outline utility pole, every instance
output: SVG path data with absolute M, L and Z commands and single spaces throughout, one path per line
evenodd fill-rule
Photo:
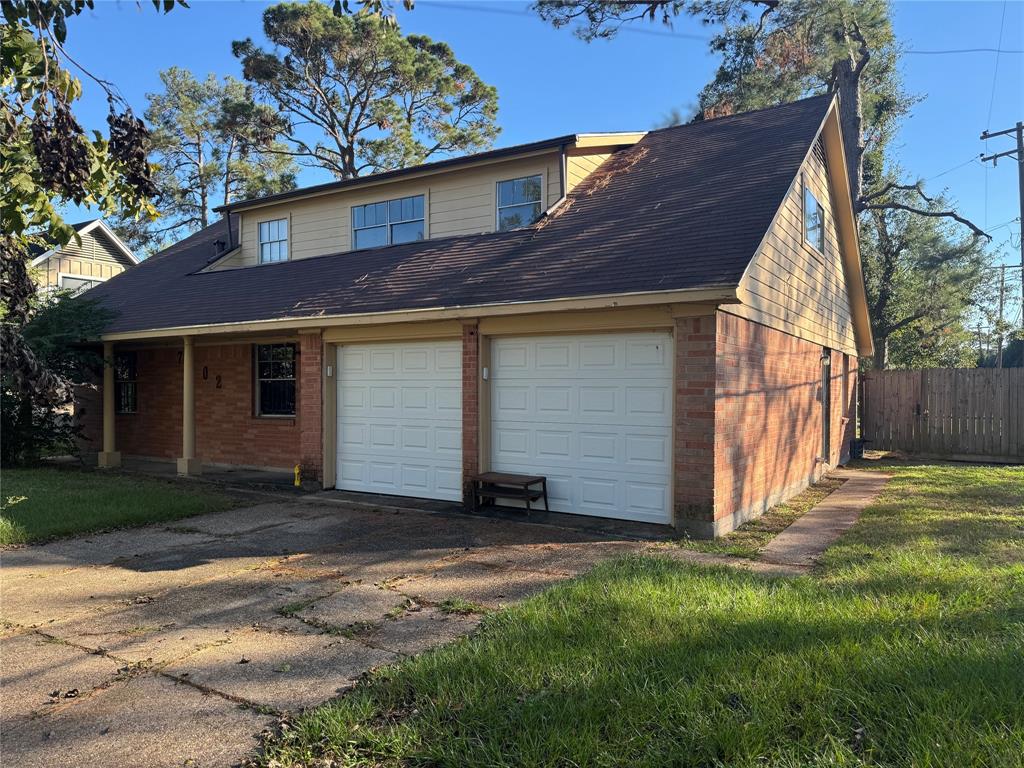
M 1015 157 L 1018 165 L 1019 203 L 1020 213 L 1019 220 L 1022 226 L 1021 249 L 1021 295 L 1022 307 L 1024 307 L 1024 122 L 1018 121 L 1015 127 L 995 132 L 984 131 L 979 138 L 983 140 L 1016 133 L 1016 148 L 987 156 L 981 155 L 981 162 L 992 162 L 995 168 L 1000 157 Z M 1022 311 L 1022 327 L 1024 327 L 1024 311 Z

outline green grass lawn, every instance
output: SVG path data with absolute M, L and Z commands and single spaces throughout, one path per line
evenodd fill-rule
M 685 538 L 675 541 L 677 545 L 687 549 L 715 554 L 721 554 L 752 558 L 776 536 L 798 518 L 810 510 L 843 484 L 844 480 L 833 478 L 825 478 L 787 501 L 772 508 L 762 515 L 742 525 L 727 535 L 714 540 L 706 540 Z
M 25 469 L 3 469 L 0 478 L 0 545 L 20 544 L 105 529 L 168 521 L 202 513 L 219 511 L 239 505 L 238 500 L 209 488 L 184 488 L 176 482 L 68 468 L 29 468 Z
M 689 566 L 657 557 L 629 558 L 604 565 L 510 609 L 487 615 L 477 635 L 374 673 L 347 696 L 297 717 L 267 749 L 262 762 L 274 766 L 738 766 L 888 766 L 959 768 L 1024 765 L 1024 468 L 890 465 L 894 476 L 879 500 L 827 555 L 818 572 L 797 578 L 773 578 L 732 570 Z

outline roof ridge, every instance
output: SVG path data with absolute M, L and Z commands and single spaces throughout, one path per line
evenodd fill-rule
M 660 133 L 726 121 L 792 106 L 819 99 L 827 98 L 831 99 L 832 95 L 828 92 L 759 108 L 716 117 L 698 120 L 694 119 L 689 122 L 650 130 L 648 134 Z

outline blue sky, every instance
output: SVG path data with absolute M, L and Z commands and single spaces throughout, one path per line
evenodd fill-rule
M 459 58 L 500 91 L 501 146 L 574 132 L 649 129 L 675 106 L 688 113 L 700 88 L 711 78 L 718 60 L 706 51 L 707 30 L 689 19 L 680 20 L 673 31 L 646 23 L 622 32 L 616 39 L 588 44 L 576 40 L 568 30 L 554 30 L 526 11 L 528 3 L 493 0 L 417 0 L 414 12 L 397 11 L 403 32 L 426 34 L 449 43 Z M 1007 128 L 1024 119 L 1024 54 L 982 52 L 951 54 L 908 54 L 902 64 L 908 90 L 924 97 L 902 129 L 898 141 L 899 160 L 910 176 L 927 179 L 932 191 L 945 187 L 963 213 L 991 231 L 1007 262 L 1019 263 L 1020 222 L 1018 216 L 1016 167 L 1010 161 L 984 166 L 977 160 L 978 154 L 1012 148 L 1008 137 L 980 142 L 981 130 Z M 191 0 L 191 7 L 159 16 L 147 0 L 97 0 L 96 7 L 69 25 L 69 52 L 89 71 L 114 83 L 137 112 L 145 110 L 145 93 L 159 89 L 158 72 L 175 64 L 198 74 L 241 75 L 230 49 L 231 40 L 249 37 L 262 41 L 261 14 L 267 3 L 250 0 Z M 893 3 L 896 34 L 914 51 L 996 48 L 1024 51 L 1024 1 L 937 2 L 920 0 Z M 77 111 L 85 128 L 105 128 L 106 103 L 99 88 L 85 81 L 86 94 Z M 327 180 L 325 173 L 307 169 L 300 178 L 303 185 Z

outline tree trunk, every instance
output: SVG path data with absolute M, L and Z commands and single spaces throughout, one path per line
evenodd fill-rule
M 886 370 L 888 363 L 888 336 L 878 337 L 876 336 L 874 340 L 875 344 L 875 349 L 873 361 L 873 366 L 875 370 Z
M 856 64 L 850 57 L 836 62 L 833 67 L 833 91 L 839 95 L 839 116 L 850 187 L 855 212 L 859 213 L 861 209 L 859 202 L 863 194 L 862 185 L 864 143 L 862 136 L 863 116 L 859 85 L 860 73 Z
M 206 228 L 209 224 L 209 214 L 208 210 L 209 202 L 209 192 L 206 180 L 204 177 L 205 161 L 203 150 L 202 136 L 197 136 L 197 162 L 198 172 L 197 176 L 200 193 L 200 220 L 202 228 Z
M 232 137 L 229 142 L 224 161 L 224 186 L 223 205 L 227 206 L 232 200 L 231 188 L 232 181 L 231 176 L 232 165 L 236 138 Z

